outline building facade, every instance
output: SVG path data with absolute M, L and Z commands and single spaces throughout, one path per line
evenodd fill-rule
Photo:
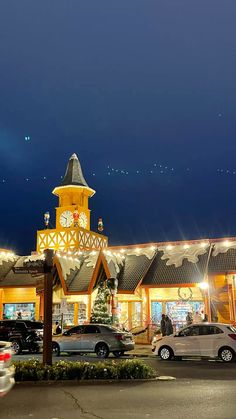
M 54 268 L 53 319 L 62 321 L 65 327 L 89 321 L 98 286 L 110 278 L 116 278 L 118 283 L 117 292 L 113 299 L 111 310 L 115 308 L 117 322 L 128 330 L 136 331 L 139 341 L 148 342 L 154 329 L 158 327 L 162 313 L 169 314 L 176 330 L 185 324 L 187 313 L 197 311 L 208 315 L 209 320 L 216 320 L 224 322 L 236 322 L 235 302 L 236 298 L 236 238 L 185 241 L 162 243 L 148 243 L 140 245 L 108 247 L 108 240 L 106 236 L 90 230 L 90 212 L 88 203 L 95 191 L 89 187 L 84 178 L 77 155 L 72 155 L 67 167 L 66 173 L 60 185 L 53 190 L 59 201 L 56 210 L 56 225 L 54 229 L 46 228 L 37 232 L 37 252 L 29 256 L 18 257 L 4 250 L 0 251 L 0 318 L 15 318 L 20 311 L 23 318 L 42 319 L 44 298 L 42 275 L 34 276 L 28 273 L 18 275 L 17 267 L 24 266 L 25 261 L 36 260 L 45 249 L 49 248 L 55 251 Z

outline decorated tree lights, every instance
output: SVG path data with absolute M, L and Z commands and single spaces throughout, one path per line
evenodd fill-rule
M 94 303 L 91 316 L 91 323 L 95 323 L 110 324 L 112 323 L 112 317 L 109 309 L 108 302 L 110 295 L 110 291 L 108 287 L 106 282 L 102 282 L 98 287 L 97 295 L 95 300 Z

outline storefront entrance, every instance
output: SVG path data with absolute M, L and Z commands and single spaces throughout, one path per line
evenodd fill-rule
M 151 301 L 151 315 L 152 323 L 160 325 L 161 317 L 162 313 L 166 314 L 171 318 L 175 331 L 186 325 L 186 316 L 189 311 L 193 316 L 196 311 L 200 313 L 204 313 L 204 305 L 203 301 L 185 301 L 179 300 L 181 301 L 165 301 L 161 302 L 157 301 Z

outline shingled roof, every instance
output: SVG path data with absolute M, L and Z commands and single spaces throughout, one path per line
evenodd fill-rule
M 71 157 L 68 163 L 65 175 L 60 185 L 61 186 L 67 186 L 74 185 L 78 186 L 89 187 L 83 175 L 83 174 L 80 162 L 76 154 L 74 153 Z
M 20 256 L 15 256 L 9 259 L 7 257 L 6 260 L 1 259 L 0 268 L 0 287 L 26 287 L 30 286 L 35 287 L 38 285 L 39 280 L 43 278 L 43 276 L 33 276 L 28 273 L 14 273 L 13 268 L 18 267 L 23 267 L 24 261 L 29 257 L 27 256 L 18 257 Z
M 199 261 L 195 263 L 190 262 L 185 258 L 181 266 L 177 267 L 173 264 L 171 265 L 167 265 L 165 260 L 162 260 L 163 252 L 158 252 L 142 282 L 142 285 L 167 285 L 173 284 L 173 286 L 180 284 L 190 284 L 202 282 L 204 279 L 204 275 L 206 271 L 208 254 L 209 253 L 199 256 Z
M 214 256 L 214 251 L 212 254 L 210 258 L 208 268 L 208 274 L 219 273 L 236 272 L 236 249 L 228 249 L 227 252 L 223 253 L 219 253 L 218 255 Z
M 66 288 L 69 293 L 87 293 L 93 276 L 95 266 L 96 266 L 99 254 L 98 251 L 89 252 L 91 251 L 85 251 L 75 258 L 77 259 L 66 259 L 62 256 L 57 257 L 61 267 L 61 271 Z

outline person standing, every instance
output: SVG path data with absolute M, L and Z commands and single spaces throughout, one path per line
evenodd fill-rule
M 191 312 L 188 312 L 186 318 L 186 324 L 188 325 L 192 324 L 193 320 Z
M 171 319 L 166 315 L 165 318 L 166 331 L 166 335 L 169 336 L 169 335 L 173 334 L 173 327 Z
M 196 311 L 195 315 L 193 317 L 193 323 L 201 323 L 202 322 L 202 318 L 198 311 Z
M 160 327 L 162 335 L 162 336 L 166 336 L 166 325 L 165 316 L 166 318 L 165 314 L 162 314 L 161 322 Z
M 61 334 L 61 328 L 58 321 L 57 320 L 53 326 L 52 330 L 52 334 L 55 335 Z

